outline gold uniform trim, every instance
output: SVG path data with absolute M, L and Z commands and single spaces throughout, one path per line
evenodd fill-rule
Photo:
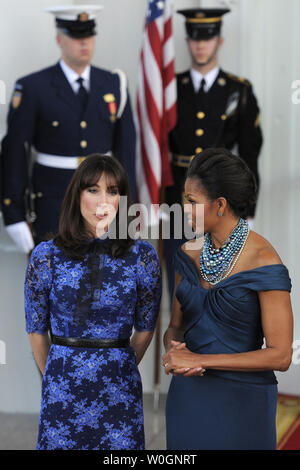
M 186 21 L 188 23 L 213 23 L 220 22 L 222 21 L 222 17 L 217 17 L 213 18 L 187 18 Z
M 85 157 L 77 157 L 77 162 L 78 166 L 87 158 Z
M 260 112 L 257 116 L 257 118 L 256 118 L 254 126 L 257 128 L 260 124 L 261 120 L 261 117 Z
M 246 79 L 242 77 L 237 76 L 228 72 L 226 72 L 226 74 L 229 78 L 233 80 L 244 84 L 248 86 L 250 86 L 250 82 Z

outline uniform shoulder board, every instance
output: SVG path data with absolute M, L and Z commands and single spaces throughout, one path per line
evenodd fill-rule
M 23 85 L 22 84 L 17 82 L 16 84 L 15 82 L 15 90 L 23 90 Z
M 226 72 L 227 77 L 235 81 L 239 82 L 248 86 L 250 86 L 251 85 L 249 81 L 246 79 L 242 77 L 237 76 L 228 72 Z
M 120 101 L 119 108 L 117 113 L 117 117 L 118 119 L 122 116 L 127 100 L 127 79 L 126 75 L 123 71 L 119 69 L 114 69 L 113 73 L 118 75 L 119 76 L 120 86 Z

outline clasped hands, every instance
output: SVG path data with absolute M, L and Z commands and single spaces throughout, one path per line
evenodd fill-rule
M 174 376 L 181 375 L 186 377 L 197 376 L 201 376 L 205 373 L 205 369 L 199 366 L 199 355 L 192 352 L 186 347 L 186 343 L 182 343 L 175 341 L 171 341 L 172 347 L 168 351 L 163 357 L 162 359 L 166 374 L 172 373 Z

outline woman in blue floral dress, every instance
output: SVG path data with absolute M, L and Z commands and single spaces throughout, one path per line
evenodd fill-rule
M 68 188 L 61 210 L 58 234 L 48 241 L 41 242 L 32 252 L 26 272 L 25 289 L 26 328 L 36 361 L 43 375 L 41 406 L 37 450 L 69 449 L 84 450 L 90 449 L 99 450 L 144 449 L 143 403 L 141 378 L 137 367 L 151 341 L 159 310 L 161 295 L 161 268 L 157 253 L 149 242 L 138 239 L 114 239 L 106 236 L 114 222 L 120 228 L 120 196 L 128 196 L 129 192 L 126 173 L 118 161 L 113 157 L 96 155 L 87 157 L 76 171 Z

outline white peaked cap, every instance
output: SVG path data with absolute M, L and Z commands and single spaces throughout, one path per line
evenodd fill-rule
M 88 15 L 87 20 L 94 20 L 96 17 L 99 11 L 103 9 L 103 6 L 99 5 L 70 5 L 66 6 L 61 6 L 49 7 L 44 10 L 47 12 L 52 13 L 55 17 L 57 19 L 71 21 L 76 21 L 79 15 L 85 13 Z

